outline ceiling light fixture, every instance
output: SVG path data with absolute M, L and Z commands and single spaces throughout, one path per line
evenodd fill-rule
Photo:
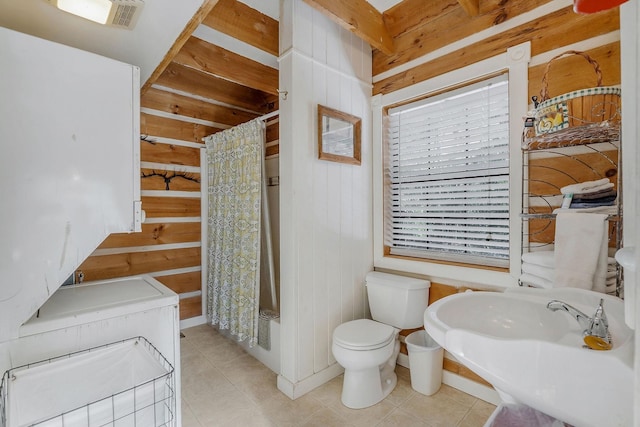
M 51 4 L 64 11 L 101 24 L 126 28 L 133 28 L 144 5 L 144 0 L 46 0 Z

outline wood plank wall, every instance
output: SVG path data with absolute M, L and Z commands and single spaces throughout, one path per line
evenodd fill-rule
M 203 137 L 245 122 L 278 108 L 278 70 L 190 34 L 185 34 L 186 40 L 176 41 L 180 47 L 172 58 L 165 58 L 166 67 L 152 81 L 144 84 L 141 99 L 141 177 L 142 205 L 147 217 L 140 233 L 110 235 L 79 268 L 87 281 L 148 273 L 180 295 L 180 319 L 185 320 L 202 315 L 201 275 L 201 202 L 201 184 L 202 180 L 200 158 Z M 195 30 L 207 34 L 219 32 L 246 42 L 271 54 L 277 53 L 278 22 L 235 0 L 220 0 Z M 266 156 L 278 155 L 279 124 L 276 117 L 268 125 Z M 236 25 L 235 15 L 243 17 L 243 25 Z
M 140 274 L 150 274 L 162 283 L 181 295 L 180 304 L 180 318 L 184 319 L 201 315 L 201 272 L 200 165 L 200 138 L 219 129 L 181 120 L 175 120 L 147 113 L 142 113 L 141 130 L 146 139 L 141 141 L 141 173 L 149 177 L 141 178 L 142 204 L 146 214 L 141 233 L 110 235 L 79 268 L 83 273 L 86 280 L 96 280 Z M 151 90 L 141 98 L 143 106 L 159 102 L 156 90 Z M 170 180 L 168 191 L 164 176 L 151 175 L 154 173 L 168 177 L 178 175 Z
M 393 23 L 396 54 L 388 55 L 376 50 L 373 54 L 374 94 L 389 93 L 433 77 L 505 52 L 507 48 L 527 41 L 531 41 L 532 57 L 538 56 L 591 39 L 619 31 L 618 8 L 592 15 L 578 15 L 573 12 L 571 5 L 559 8 L 564 2 L 549 2 L 545 0 L 513 2 L 494 0 L 482 2 L 480 14 L 475 17 L 469 17 L 457 2 L 450 0 L 434 0 L 425 8 L 421 0 L 406 0 L 384 14 L 386 20 Z M 596 44 L 585 50 L 600 63 L 604 76 L 603 85 L 620 83 L 619 36 L 618 40 L 610 43 Z M 550 83 L 549 89 L 551 94 L 560 94 L 586 84 L 593 85 L 593 75 L 588 72 L 572 76 L 555 69 L 555 76 Z M 533 62 L 530 71 L 530 95 L 539 94 L 541 74 L 547 60 L 539 64 Z M 577 58 L 564 60 L 563 70 L 573 70 Z
M 511 46 L 530 41 L 532 57 L 529 69 L 528 104 L 532 95 L 539 95 L 543 73 L 549 59 L 561 52 L 571 49 L 584 51 L 599 63 L 603 76 L 603 85 L 620 85 L 619 13 L 618 8 L 592 15 L 578 15 L 573 13 L 570 1 L 529 0 L 525 1 L 481 0 L 478 16 L 469 16 L 456 0 L 437 0 L 426 2 L 419 0 L 406 0 L 384 13 L 385 22 L 394 39 L 395 53 L 390 55 L 374 49 L 373 56 L 374 94 L 387 94 L 504 52 Z M 581 57 L 571 56 L 553 62 L 549 75 L 549 92 L 552 96 L 595 85 L 595 74 L 592 67 Z M 432 283 L 431 302 L 447 295 L 461 291 L 459 287 L 445 283 Z M 451 360 L 445 360 L 445 369 L 486 385 L 482 380 Z M 556 168 L 574 173 L 578 176 L 585 176 L 586 172 L 575 170 L 578 163 L 556 158 L 551 160 Z M 547 224 L 537 224 L 537 238 L 542 241 L 553 239 L 553 229 Z M 533 162 L 536 180 L 556 179 L 540 168 L 540 162 L 550 161 L 546 159 Z M 615 158 L 617 152 L 607 154 Z M 402 331 L 405 336 L 413 331 Z M 402 352 L 407 353 L 403 345 Z

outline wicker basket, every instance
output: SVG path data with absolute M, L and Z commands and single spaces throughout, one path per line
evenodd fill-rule
M 620 113 L 621 91 L 619 87 L 602 87 L 602 73 L 598 63 L 584 52 L 570 50 L 556 56 L 548 62 L 543 76 L 539 103 L 536 108 L 533 129 L 528 129 L 526 137 L 532 137 L 557 132 L 561 130 L 585 126 L 592 127 L 604 122 L 620 121 L 621 117 Z M 578 55 L 584 58 L 592 65 L 597 78 L 596 87 L 578 90 L 554 97 L 549 99 L 548 86 L 548 75 L 552 62 L 566 55 Z

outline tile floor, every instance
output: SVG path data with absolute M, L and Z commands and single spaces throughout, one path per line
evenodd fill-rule
M 203 325 L 184 330 L 185 337 L 181 339 L 182 377 L 182 427 L 250 426 L 367 426 L 482 427 L 496 407 L 490 404 L 445 385 L 434 396 L 425 396 L 411 389 L 409 371 L 401 366 L 397 366 L 398 384 L 392 393 L 383 401 L 369 408 L 354 410 L 344 407 L 340 401 L 342 375 L 294 401 L 277 390 L 275 374 L 233 342 L 220 334 L 211 326 Z

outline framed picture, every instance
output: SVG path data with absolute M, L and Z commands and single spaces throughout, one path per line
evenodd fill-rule
M 319 159 L 337 162 L 357 165 L 361 165 L 361 119 L 357 117 L 322 105 L 318 105 L 318 141 Z

